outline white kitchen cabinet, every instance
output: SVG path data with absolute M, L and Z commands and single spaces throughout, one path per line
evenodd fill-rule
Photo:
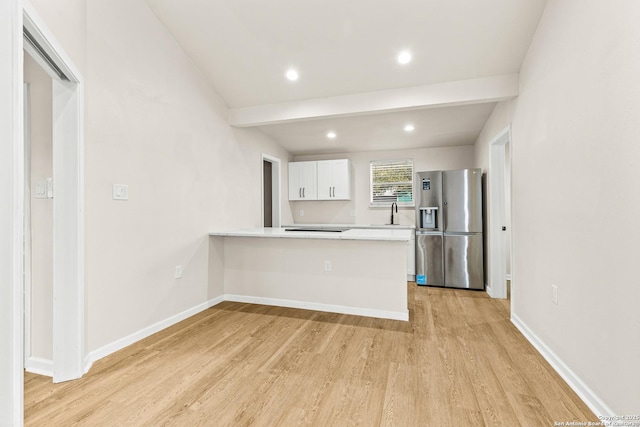
M 309 161 L 307 162 L 289 162 L 289 200 L 317 200 L 317 161 Z
M 351 165 L 349 159 L 339 159 L 337 160 L 323 160 L 317 162 L 317 175 L 318 191 L 317 196 L 318 200 L 351 200 Z

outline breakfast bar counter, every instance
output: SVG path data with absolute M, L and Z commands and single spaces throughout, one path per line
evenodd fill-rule
M 230 231 L 214 232 L 210 233 L 210 236 L 281 238 L 322 239 L 337 240 L 367 240 L 390 241 L 399 241 L 408 242 L 411 238 L 411 231 L 408 229 L 383 229 L 361 228 L 349 228 L 345 226 L 327 227 L 305 226 L 298 225 L 294 226 L 279 228 L 271 228 L 267 227 L 263 228 L 245 229 Z
M 214 232 L 210 233 L 209 258 L 209 275 L 210 289 L 221 289 L 225 300 L 316 310 L 408 321 L 407 288 L 406 274 L 407 268 L 407 253 L 406 246 L 411 237 L 411 229 L 349 229 L 338 231 L 285 230 L 295 228 L 262 228 Z

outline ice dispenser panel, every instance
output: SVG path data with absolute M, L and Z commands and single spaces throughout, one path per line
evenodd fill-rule
M 420 228 L 425 229 L 437 229 L 437 217 L 438 207 L 420 207 Z

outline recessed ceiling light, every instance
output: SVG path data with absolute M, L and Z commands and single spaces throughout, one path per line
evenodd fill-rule
M 411 61 L 412 57 L 411 53 L 408 51 L 401 51 L 397 58 L 398 63 L 403 65 L 408 63 Z
M 289 69 L 288 71 L 287 69 L 285 76 L 286 74 L 287 79 L 291 81 L 295 81 L 298 80 L 299 76 L 297 71 L 294 69 Z
M 410 124 L 406 124 L 408 125 L 405 125 L 404 130 L 406 132 L 410 132 L 414 131 L 415 128 L 414 125 Z
M 335 132 L 331 131 L 329 132 L 328 132 L 326 136 L 327 136 L 327 138 L 331 139 L 335 139 L 337 135 Z

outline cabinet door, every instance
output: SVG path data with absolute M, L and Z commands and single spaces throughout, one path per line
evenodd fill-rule
M 333 199 L 350 200 L 351 196 L 350 163 L 348 159 L 334 160 L 332 166 L 333 187 L 332 191 Z
M 317 200 L 317 162 L 313 161 L 308 162 L 298 162 L 301 166 L 301 177 L 300 181 L 302 189 L 302 196 L 301 200 Z
M 329 200 L 334 198 L 332 197 L 333 191 L 333 161 L 317 161 L 317 184 L 318 192 L 317 194 L 318 200 Z
M 350 161 L 347 159 L 341 159 L 337 160 L 317 161 L 318 175 L 318 200 L 350 200 L 351 196 L 350 167 Z
M 301 168 L 302 170 L 301 164 L 293 162 L 289 162 L 288 169 L 289 174 L 288 178 L 289 188 L 289 200 L 302 200 Z

